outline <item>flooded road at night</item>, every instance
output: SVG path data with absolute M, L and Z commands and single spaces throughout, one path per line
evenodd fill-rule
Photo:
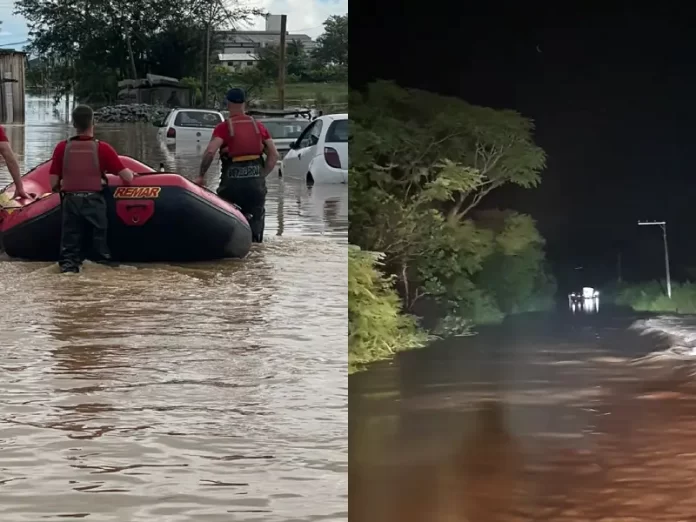
M 347 521 L 347 188 L 339 186 L 307 188 L 301 181 L 269 175 L 265 243 L 253 247 L 248 259 L 181 265 L 135 265 L 111 269 L 91 264 L 78 276 L 60 276 L 55 264 L 23 262 L 0 257 L 0 330 L 2 337 L 0 374 L 0 519 L 4 522 L 67 520 L 112 521 Z M 98 124 L 95 136 L 111 143 L 119 152 L 194 178 L 203 151 L 195 146 L 173 150 L 157 142 L 152 124 Z M 27 98 L 27 125 L 7 125 L 6 130 L 24 171 L 50 158 L 55 143 L 73 132 L 53 111 L 51 102 Z M 214 189 L 219 165 L 215 162 L 209 172 L 210 187 Z M 0 185 L 11 181 L 4 164 L 0 168 Z
M 696 473 L 696 352 L 690 347 L 696 340 L 695 318 L 644 318 L 633 314 L 605 312 L 591 315 L 524 315 L 474 337 L 440 341 L 425 349 L 402 354 L 392 363 L 380 363 L 350 379 L 350 512 L 352 521 L 412 522 L 597 521 L 696 521 Z

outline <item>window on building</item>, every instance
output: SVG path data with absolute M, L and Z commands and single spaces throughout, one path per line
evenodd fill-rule
M 234 66 L 234 62 L 232 61 L 228 61 L 227 64 L 229 66 Z
M 246 62 L 247 66 L 251 66 L 255 63 L 252 61 L 248 61 Z

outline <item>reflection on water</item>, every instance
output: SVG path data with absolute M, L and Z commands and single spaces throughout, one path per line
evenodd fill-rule
M 591 314 L 599 312 L 599 298 L 584 299 L 580 302 L 574 301 L 570 301 L 569 305 L 572 313 L 580 313 Z
M 604 317 L 532 317 L 485 332 L 475 338 L 451 340 L 399 356 L 394 363 L 379 363 L 365 373 L 350 377 L 350 520 L 391 522 L 442 521 L 550 521 L 629 520 L 638 522 L 692 520 L 696 509 L 693 493 L 696 447 L 693 436 L 696 425 L 696 388 L 693 377 L 696 367 L 692 361 L 636 362 L 640 356 L 656 348 L 656 341 L 627 331 L 634 318 Z
M 80 276 L 60 276 L 55 264 L 24 262 L 0 258 L 0 330 L 3 335 L 0 389 L 0 518 L 3 522 L 48 520 L 145 521 L 347 520 L 346 265 L 347 193 L 331 189 L 316 191 L 297 181 L 270 176 L 267 215 L 268 242 L 255 246 L 247 259 L 184 265 L 137 265 L 111 269 L 88 263 Z M 118 150 L 156 166 L 161 162 L 192 178 L 200 158 L 199 150 L 162 148 L 155 139 L 156 128 L 144 125 L 99 125 L 96 136 L 111 142 Z M 55 142 L 70 134 L 70 126 L 53 120 L 52 106 L 29 99 L 27 126 L 8 126 L 8 134 L 25 170 L 49 158 Z M 0 182 L 9 182 L 9 175 L 2 165 Z M 211 167 L 210 184 L 215 185 L 215 165 Z

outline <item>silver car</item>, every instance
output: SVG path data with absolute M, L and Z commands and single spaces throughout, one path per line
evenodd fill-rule
M 305 119 L 271 118 L 259 118 L 258 121 L 266 127 L 270 134 L 282 159 L 287 154 L 290 149 L 290 145 L 296 141 L 303 131 L 312 121 Z
M 294 108 L 296 109 L 248 109 L 247 114 L 254 117 L 268 129 L 282 159 L 290 149 L 290 145 L 299 137 L 304 129 L 311 123 L 312 117 L 312 109 Z

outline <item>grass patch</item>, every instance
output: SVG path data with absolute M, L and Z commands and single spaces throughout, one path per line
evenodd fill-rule
M 403 313 L 401 301 L 393 286 L 393 280 L 379 272 L 380 263 L 378 254 L 363 251 L 352 245 L 349 249 L 348 276 L 348 303 L 349 374 L 363 368 L 365 364 L 379 360 L 388 359 L 398 352 L 423 346 L 428 337 L 417 327 L 416 320 L 411 316 Z
M 696 314 L 696 284 L 689 282 L 672 284 L 672 299 L 666 296 L 666 283 L 654 281 L 646 283 L 630 285 L 624 285 L 612 290 L 613 300 L 617 305 L 629 307 L 636 311 L 649 312 L 666 312 L 682 314 Z
M 348 84 L 342 83 L 286 83 L 285 94 L 286 105 L 305 105 L 310 103 L 313 105 L 323 109 L 325 113 L 331 111 L 332 108 L 339 107 L 343 110 L 347 109 L 348 101 Z M 278 102 L 277 87 L 275 84 L 264 89 L 259 96 L 265 104 L 271 105 Z

